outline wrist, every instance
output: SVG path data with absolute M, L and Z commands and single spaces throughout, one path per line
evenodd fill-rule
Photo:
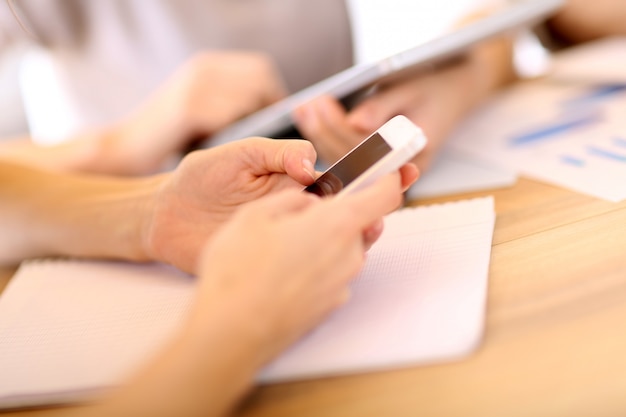
M 164 111 L 147 106 L 140 109 L 115 125 L 99 137 L 98 144 L 99 152 L 107 167 L 102 172 L 120 175 L 143 175 L 156 173 L 172 167 L 179 162 L 183 145 L 180 139 L 192 136 L 188 125 L 184 123 L 176 123 L 176 117 L 158 118 Z
M 481 103 L 484 99 L 500 88 L 513 82 L 516 78 L 513 62 L 513 41 L 508 37 L 502 37 L 487 42 L 474 48 L 470 55 L 468 62 L 473 88 L 473 100 L 475 104 Z
M 0 196 L 5 202 L 0 220 L 0 226 L 7 238 L 0 241 L 0 262 L 16 262 L 28 258 L 57 255 L 99 258 L 110 258 L 142 261 L 150 259 L 142 243 L 146 222 L 150 215 L 156 193 L 160 183 L 159 177 L 135 179 L 123 179 L 99 176 L 76 175 L 33 169 L 25 166 L 5 164 L 0 167 L 0 180 L 7 178 L 6 185 L 0 191 Z
M 155 173 L 163 169 L 160 153 L 156 151 L 160 148 L 164 138 L 155 131 L 146 128 L 146 124 L 140 119 L 130 118 L 105 129 L 91 132 L 75 142 L 74 158 L 80 163 L 78 170 L 98 174 L 126 176 L 137 176 Z
M 141 140 L 142 133 L 131 120 L 126 120 L 114 125 L 106 130 L 101 132 L 95 139 L 95 150 L 92 154 L 92 172 L 102 173 L 112 175 L 140 175 L 156 171 L 151 167 L 146 167 L 146 155 L 141 155 L 141 150 L 137 148 L 136 144 Z
M 149 249 L 146 243 L 153 216 L 156 199 L 160 190 L 164 175 L 139 178 L 123 179 L 124 185 L 122 189 L 113 191 L 110 195 L 110 207 L 103 206 L 101 211 L 106 217 L 111 219 L 113 224 L 110 229 L 113 240 L 112 244 L 118 243 L 120 250 L 112 255 L 117 258 L 133 261 L 160 261 Z
M 70 256 L 137 261 L 146 261 L 151 260 L 143 244 L 143 238 L 146 220 L 150 215 L 152 202 L 158 185 L 156 178 L 126 179 L 103 177 L 91 177 L 84 180 L 82 178 L 72 182 L 72 186 L 51 196 L 51 201 L 42 207 L 61 207 L 51 227 L 44 237 L 51 252 Z

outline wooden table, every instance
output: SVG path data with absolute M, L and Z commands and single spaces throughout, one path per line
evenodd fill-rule
M 361 375 L 273 385 L 258 388 L 242 406 L 239 415 L 249 417 L 278 417 L 283 416 L 314 417 L 489 416 L 507 417 L 522 416 L 609 416 L 626 415 L 626 203 L 613 204 L 527 179 L 521 179 L 516 186 L 507 189 L 416 202 L 423 204 L 491 194 L 495 196 L 497 216 L 493 244 L 485 337 L 482 346 L 470 357 L 454 363 Z M 46 415 L 42 413 L 16 413 L 15 416 Z

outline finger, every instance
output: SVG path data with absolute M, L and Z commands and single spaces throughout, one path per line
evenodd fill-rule
M 354 107 L 348 116 L 348 123 L 352 128 L 364 131 L 374 131 L 384 124 L 388 120 L 395 115 L 401 113 L 391 99 L 390 94 L 382 91 L 376 93 Z
M 264 96 L 262 97 L 262 101 L 261 106 L 263 107 L 274 103 L 284 98 L 288 95 L 288 90 L 285 85 L 283 80 L 277 76 L 268 76 L 265 81 L 261 83 L 255 82 L 256 85 L 265 85 Z
M 372 97 L 361 103 L 357 106 L 349 113 L 347 122 L 353 129 L 364 131 L 374 131 L 377 129 L 394 115 L 390 112 L 390 108 L 384 106 L 384 104 L 376 98 Z
M 401 181 L 399 173 L 395 172 L 384 177 L 364 189 L 348 195 L 332 199 L 332 203 L 337 207 L 333 208 L 344 218 L 360 230 L 364 230 L 370 225 L 395 209 L 401 204 L 403 199 Z
M 365 134 L 354 130 L 347 124 L 347 114 L 345 110 L 337 100 L 329 96 L 323 96 L 300 107 L 294 114 L 294 118 L 298 128 L 305 138 L 311 141 L 326 162 L 331 163 L 337 160 L 347 152 L 363 138 Z
M 416 182 L 419 177 L 419 171 L 417 167 L 414 163 L 408 163 L 400 168 L 401 184 L 402 190 L 403 192 L 407 190 Z
M 342 290 L 339 294 L 336 300 L 336 307 L 339 307 L 348 303 L 352 297 L 352 293 L 350 288 L 348 287 Z
M 382 218 L 376 220 L 373 224 L 367 227 L 363 233 L 363 243 L 366 250 L 369 250 L 371 247 L 379 238 L 381 236 L 384 229 L 384 222 Z
M 317 176 L 314 167 L 316 159 L 316 153 L 314 147 L 308 141 L 300 140 L 279 140 L 264 138 L 249 138 L 242 141 L 238 141 L 240 149 L 239 150 L 244 152 L 247 157 L 246 162 L 253 175 L 260 176 L 275 173 L 285 173 L 303 185 L 308 185 L 312 183 Z
M 429 170 L 432 164 L 434 157 L 434 150 L 433 150 L 426 152 L 422 152 L 413 160 L 415 164 L 419 167 L 419 170 L 424 172 Z
M 319 175 L 315 169 L 315 163 L 317 159 L 317 155 L 313 144 L 305 140 L 282 140 L 279 142 L 284 142 L 282 149 L 282 159 L 282 163 L 288 175 L 303 185 L 311 185 Z
M 408 110 L 418 107 L 421 94 L 420 92 L 424 77 L 419 77 L 396 82 L 380 88 L 373 94 L 366 98 L 353 108 L 348 117 L 348 123 L 355 129 L 375 130 L 392 117 L 398 114 L 405 114 Z
M 279 193 L 266 196 L 244 206 L 244 210 L 249 213 L 258 214 L 274 218 L 279 217 L 285 214 L 297 212 L 302 210 L 319 201 L 318 197 L 310 193 L 305 193 L 298 190 L 286 190 Z
M 357 131 L 347 122 L 348 114 L 342 104 L 335 98 L 328 96 L 323 96 L 315 103 L 321 118 L 321 126 L 326 130 L 319 133 L 326 136 L 335 138 L 342 150 L 342 155 L 360 142 L 370 131 Z

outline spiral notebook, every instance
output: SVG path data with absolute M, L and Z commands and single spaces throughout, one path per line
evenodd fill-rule
M 259 373 L 258 380 L 263 383 L 390 369 L 457 359 L 471 352 L 479 344 L 483 331 L 488 269 L 495 216 L 491 197 L 432 206 L 402 209 L 386 217 L 384 234 L 371 250 L 365 268 L 352 284 L 353 298 Z M 103 389 L 120 384 L 153 357 L 178 329 L 190 306 L 196 280 L 168 266 L 70 260 L 41 260 L 23 264 L 0 298 L 0 408 L 64 403 L 87 400 Z

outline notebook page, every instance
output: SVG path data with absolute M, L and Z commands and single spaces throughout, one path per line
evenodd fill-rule
M 359 372 L 454 359 L 471 352 L 480 340 L 483 328 L 488 266 L 495 215 L 491 197 L 441 205 L 400 210 L 385 219 L 385 232 L 370 252 L 365 268 L 352 284 L 353 299 L 259 373 L 259 381 L 266 382 Z M 88 398 L 95 391 L 118 384 L 154 356 L 175 332 L 189 309 L 194 287 L 194 279 L 167 266 L 85 261 L 42 261 L 23 264 L 0 298 L 0 407 L 58 403 Z
M 194 280 L 171 268 L 161 265 L 136 265 L 121 263 L 70 261 L 36 261 L 22 265 L 0 298 L 0 406 L 6 407 L 66 402 L 84 398 L 88 392 L 116 384 L 148 359 L 172 336 L 190 304 Z
M 482 336 L 487 288 L 487 278 L 495 216 L 492 198 L 486 198 L 442 205 L 404 209 L 385 219 L 385 230 L 381 239 L 371 250 L 365 268 L 353 283 L 351 301 L 333 314 L 330 318 L 285 353 L 261 373 L 261 381 L 291 380 L 308 377 L 361 372 L 456 359 L 471 352 L 478 344 Z

